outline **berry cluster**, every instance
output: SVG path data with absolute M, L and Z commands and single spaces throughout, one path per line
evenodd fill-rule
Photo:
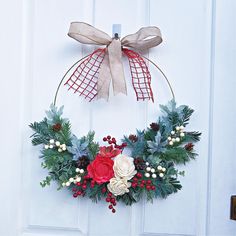
M 114 205 L 115 207 L 117 203 L 116 200 L 115 196 L 111 195 L 113 194 L 109 192 L 106 198 L 106 202 L 110 203 L 108 207 L 112 212 L 113 213 L 117 212 L 116 211 L 114 207 Z
M 85 175 L 82 181 L 76 183 L 76 187 L 75 187 L 71 190 L 74 192 L 73 197 L 75 197 L 75 198 L 81 195 L 82 196 L 84 197 L 85 195 L 86 190 L 88 187 L 93 188 L 95 187 L 96 182 L 92 180 L 93 181 L 89 181 L 89 176 Z
M 149 191 L 155 191 L 156 189 L 155 184 L 154 186 L 152 180 L 148 179 L 150 180 L 147 180 L 143 179 L 143 177 L 142 173 L 138 172 L 134 178 L 132 180 L 132 185 L 130 185 L 134 188 L 140 187 L 141 188 L 145 188 Z
M 151 165 L 147 162 L 146 161 L 146 166 L 147 166 L 145 170 L 145 177 L 150 178 L 148 177 L 153 177 L 151 178 L 156 179 L 158 175 L 161 178 L 165 177 L 164 176 L 165 171 L 166 173 L 166 168 L 162 167 L 163 166 L 158 165 L 156 169 L 154 167 L 148 166 Z
M 58 150 L 58 152 L 62 152 L 67 150 L 66 144 L 62 144 L 58 141 L 53 140 L 55 139 L 50 139 L 48 144 L 47 144 L 43 147 L 46 149 L 53 149 L 55 146 Z
M 75 170 L 77 174 L 78 175 L 74 175 L 76 176 L 70 178 L 67 182 L 63 182 L 62 185 L 64 188 L 65 186 L 68 187 L 73 183 L 76 184 L 80 182 L 81 180 L 81 176 L 85 173 L 84 169 L 76 168 L 76 170 Z
M 168 138 L 168 142 L 170 146 L 174 145 L 175 142 L 177 142 L 177 143 L 181 141 L 181 137 L 182 139 L 185 135 L 184 130 L 184 126 L 176 126 L 175 130 L 173 130 L 172 129 L 171 134 Z
M 120 145 L 118 145 L 116 140 L 115 138 L 110 136 L 110 135 L 107 136 L 103 138 L 103 141 L 106 142 L 111 145 L 114 145 L 114 149 L 115 148 L 123 150 L 127 145 L 127 143 L 125 143 L 125 142 Z

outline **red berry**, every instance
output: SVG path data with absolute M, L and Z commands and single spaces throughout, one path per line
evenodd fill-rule
M 107 140 L 106 136 L 105 138 L 104 136 L 103 141 L 106 142 Z
M 110 202 L 113 203 L 117 202 L 116 201 L 115 198 L 111 198 Z
M 117 211 L 114 209 L 112 209 L 112 213 L 115 213 Z
M 142 184 L 140 184 L 140 187 L 143 188 L 145 186 Z
M 157 188 L 155 186 L 151 186 L 151 189 L 154 190 Z
M 108 197 L 106 198 L 106 202 L 110 202 L 111 199 Z
M 132 187 L 135 188 L 137 185 L 137 183 L 132 183 Z
M 90 176 L 89 175 L 85 175 L 84 178 L 85 179 L 90 179 Z
M 114 201 L 113 206 L 116 206 L 116 202 L 115 203 Z
M 140 173 L 138 173 L 136 174 L 137 178 L 142 178 L 142 174 Z
M 113 209 L 113 206 L 111 205 L 109 205 L 109 209 Z
M 106 188 L 104 186 L 102 189 L 102 193 L 105 193 L 106 192 Z
M 74 193 L 73 196 L 75 198 L 78 196 L 77 193 Z
M 108 196 L 111 197 L 112 197 L 112 193 L 108 193 Z
M 141 183 L 144 184 L 147 182 L 144 180 L 142 180 Z
M 80 195 L 83 193 L 80 191 L 78 191 L 77 194 Z
M 147 180 L 147 184 L 151 185 L 150 184 L 153 182 L 151 180 Z
M 151 190 L 151 186 L 149 185 L 147 185 L 146 188 L 147 190 Z
M 110 134 L 109 136 L 108 134 L 107 139 L 110 140 L 111 138 Z
M 122 143 L 122 147 L 126 147 L 127 145 L 127 143 Z
M 138 180 L 135 176 L 133 179 L 134 182 L 138 181 Z
M 72 188 L 72 191 L 75 192 L 78 190 L 76 188 Z
M 112 141 L 108 141 L 109 144 L 112 144 Z
M 82 185 L 82 187 L 84 190 L 88 187 L 86 185 Z
M 81 183 L 79 182 L 75 184 L 78 186 L 81 186 Z

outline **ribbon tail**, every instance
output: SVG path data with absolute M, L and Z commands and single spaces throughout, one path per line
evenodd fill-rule
M 153 91 L 152 93 L 151 82 L 151 77 L 150 72 L 146 63 L 144 59 L 137 53 L 131 50 L 124 48 L 126 49 L 123 49 L 124 54 L 128 57 L 131 74 L 133 87 L 135 91 L 137 99 L 138 100 L 149 100 L 151 99 L 153 103 L 154 102 Z
M 120 40 L 114 39 L 113 40 L 109 46 L 108 47 L 109 62 L 111 75 L 112 78 L 113 90 L 114 95 L 117 95 L 118 93 L 122 93 L 126 95 L 127 95 L 127 90 L 124 72 L 122 61 L 122 57 L 121 44 Z
M 73 90 L 75 94 L 76 93 L 79 93 L 79 96 L 82 96 L 91 101 L 97 96 L 97 89 L 96 91 L 98 81 L 99 71 L 100 68 L 106 54 L 106 49 L 98 49 L 93 52 L 94 53 L 89 54 L 86 58 L 71 68 L 72 73 L 69 78 L 64 85 L 66 85 L 69 87 L 68 90 Z
M 99 75 L 97 85 L 97 99 L 99 99 L 103 98 L 108 101 L 109 95 L 110 81 L 111 83 L 112 78 L 110 69 L 109 65 L 109 61 L 108 54 L 106 54 L 103 61 L 99 71 Z

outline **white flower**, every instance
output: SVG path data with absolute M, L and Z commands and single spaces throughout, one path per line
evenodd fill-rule
M 129 189 L 128 189 L 131 185 L 132 184 L 128 182 L 126 178 L 120 178 L 112 177 L 114 178 L 110 179 L 110 183 L 108 185 L 108 187 L 107 185 L 109 191 L 116 196 L 125 194 L 125 193 L 129 192 Z
M 124 178 L 128 180 L 132 179 L 133 177 L 137 172 L 135 169 L 134 162 L 133 164 L 134 159 L 131 157 L 126 156 L 122 154 L 117 155 L 114 160 L 114 164 L 113 168 L 114 172 L 116 178 Z

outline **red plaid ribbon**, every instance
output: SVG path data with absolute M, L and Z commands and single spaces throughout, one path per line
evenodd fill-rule
M 68 79 L 65 84 L 69 87 L 68 90 L 73 90 L 75 94 L 77 92 L 81 96 L 82 96 L 89 101 L 91 101 L 96 98 L 97 92 L 97 85 L 99 70 L 105 56 L 106 48 L 102 49 L 98 49 L 93 52 L 86 57 L 83 61 L 78 64 L 73 72 Z M 131 74 L 133 87 L 136 94 L 137 100 L 150 100 L 154 101 L 153 94 L 151 87 L 151 76 L 147 65 L 144 59 L 137 53 L 131 50 L 125 48 L 121 51 L 127 56 L 129 63 L 130 70 Z

